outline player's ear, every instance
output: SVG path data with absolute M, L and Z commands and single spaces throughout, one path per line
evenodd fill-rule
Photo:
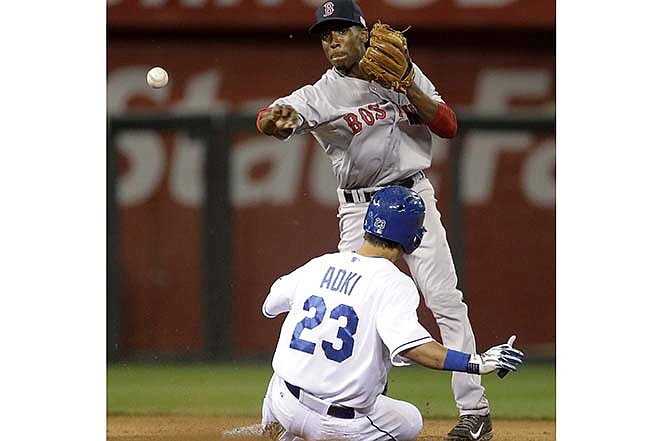
M 364 44 L 368 42 L 369 38 L 369 33 L 367 29 L 365 28 L 363 28 L 360 32 L 360 38 L 362 43 Z

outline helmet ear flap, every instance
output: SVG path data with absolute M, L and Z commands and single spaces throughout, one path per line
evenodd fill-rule
M 412 251 L 416 250 L 420 245 L 422 241 L 424 235 L 427 230 L 423 226 L 417 230 L 413 238 L 413 249 Z

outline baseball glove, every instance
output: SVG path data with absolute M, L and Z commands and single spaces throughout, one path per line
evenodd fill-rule
M 388 89 L 403 93 L 411 86 L 414 79 L 414 70 L 407 46 L 407 42 L 403 33 L 393 29 L 388 25 L 379 22 L 374 24 L 370 34 L 370 44 L 359 63 L 361 70 L 366 73 L 369 77 Z

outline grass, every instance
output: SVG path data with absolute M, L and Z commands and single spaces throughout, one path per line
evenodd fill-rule
M 502 381 L 494 374 L 482 377 L 493 415 L 497 418 L 522 419 L 556 419 L 555 367 L 553 364 L 526 364 L 517 372 L 506 376 Z M 389 378 L 389 396 L 409 401 L 418 407 L 425 418 L 454 418 L 458 415 L 451 390 L 451 374 L 427 369 L 420 367 L 392 369 Z
M 217 364 L 119 364 L 109 365 L 107 371 L 107 411 L 109 415 L 141 415 L 164 414 L 258 416 L 268 380 L 272 373 L 270 364 L 240 363 Z M 495 418 L 525 419 L 555 419 L 555 366 L 551 364 L 527 364 L 519 372 L 508 375 L 503 381 L 493 374 L 482 378 Z M 389 396 L 411 402 L 417 406 L 425 418 L 454 418 L 457 414 L 450 386 L 450 374 L 421 367 L 393 368 L 389 376 Z
M 227 364 L 129 364 L 109 365 L 107 371 L 107 414 L 172 414 L 217 415 L 222 414 L 240 416 L 260 415 L 260 408 L 268 381 L 272 373 L 269 363 L 265 365 L 245 363 L 231 363 Z

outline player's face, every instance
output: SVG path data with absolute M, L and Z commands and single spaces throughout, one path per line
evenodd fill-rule
M 365 43 L 368 39 L 368 35 L 366 30 L 358 26 L 351 26 L 344 24 L 333 24 L 324 29 L 320 34 L 322 47 L 327 58 L 331 63 L 335 67 L 346 72 L 350 71 L 358 62 L 363 56 L 365 52 Z

